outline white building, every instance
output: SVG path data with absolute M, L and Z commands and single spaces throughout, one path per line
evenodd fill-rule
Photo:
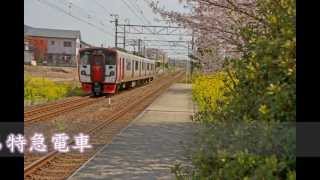
M 86 47 L 90 47 L 90 45 L 86 43 L 81 40 L 81 35 L 80 31 L 70 30 L 51 29 L 43 28 L 38 28 L 27 26 L 25 24 L 25 37 L 28 37 L 30 43 L 35 43 L 35 49 L 38 45 L 35 42 L 40 39 L 45 42 L 46 50 L 45 55 L 44 64 L 52 65 L 75 66 L 76 64 L 76 59 L 78 55 L 79 50 L 82 46 Z
M 34 59 L 34 57 L 32 48 L 29 44 L 29 42 L 25 41 L 24 44 L 24 63 L 27 64 L 31 64 L 31 63 Z

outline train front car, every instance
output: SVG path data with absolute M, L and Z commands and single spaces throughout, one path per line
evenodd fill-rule
M 93 94 L 97 96 L 104 94 L 111 94 L 115 93 L 116 89 L 116 59 L 117 55 L 116 51 L 110 49 L 100 48 L 89 48 L 80 50 L 79 69 L 79 78 L 82 85 L 83 90 L 87 93 Z

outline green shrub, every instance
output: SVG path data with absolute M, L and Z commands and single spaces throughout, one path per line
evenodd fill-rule
M 67 96 L 81 96 L 85 95 L 85 92 L 83 91 L 81 87 L 73 87 L 75 88 L 71 88 L 68 93 Z
M 241 59 L 229 59 L 225 65 L 223 71 L 212 75 L 203 75 L 196 78 L 193 84 L 193 99 L 198 103 L 200 112 L 195 117 L 203 124 L 203 129 L 199 132 L 196 144 L 196 149 L 192 155 L 193 167 L 185 171 L 180 166 L 174 169 L 176 176 L 181 179 L 187 179 L 182 175 L 188 172 L 192 179 L 286 179 L 295 179 L 295 170 L 296 166 L 295 153 L 295 128 L 278 128 L 281 126 L 295 122 L 296 118 L 296 63 L 295 12 L 295 0 L 271 1 L 258 0 L 257 2 L 261 16 L 266 22 L 266 29 L 262 34 L 259 29 L 244 27 L 239 30 L 248 42 L 244 47 L 245 51 Z M 263 124 L 262 128 L 246 129 L 255 123 Z M 227 74 L 228 80 L 224 79 L 222 74 Z M 256 129 L 258 133 L 249 134 Z M 236 127 L 241 124 L 245 124 L 245 126 Z
M 251 123 L 244 122 L 240 123 L 236 122 L 232 123 L 228 122 L 216 122 L 210 122 L 211 126 L 205 125 L 198 132 L 194 146 L 196 147 L 191 154 L 193 167 L 186 168 L 182 165 L 176 165 L 172 170 L 179 179 L 267 179 L 292 179 L 295 172 L 295 139 L 296 132 L 294 126 L 289 126 L 288 124 L 272 123 L 267 122 L 263 123 L 259 122 Z

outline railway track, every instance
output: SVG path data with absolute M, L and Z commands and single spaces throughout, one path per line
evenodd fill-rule
M 63 113 L 67 112 L 84 107 L 97 102 L 97 99 L 103 99 L 103 97 L 97 98 L 92 98 L 91 99 L 89 95 L 81 97 L 75 97 L 57 102 L 44 105 L 38 105 L 34 107 L 29 107 L 24 113 L 24 122 L 27 124 L 33 123 L 42 120 L 47 120 L 54 117 L 62 114 Z M 119 94 L 123 92 L 119 92 L 118 94 Z M 131 90 L 126 90 L 129 91 Z
M 183 73 L 177 73 L 173 78 L 156 90 L 151 90 L 143 94 L 137 98 L 133 101 L 128 103 L 126 107 L 121 109 L 115 113 L 111 115 L 107 114 L 101 119 L 108 119 L 101 122 L 94 127 L 86 131 L 85 133 L 90 135 L 91 143 L 94 148 L 82 154 L 75 152 L 70 152 L 66 154 L 56 151 L 52 151 L 31 163 L 24 168 L 24 173 L 25 179 L 66 179 L 74 171 L 79 167 L 104 145 L 112 141 L 112 137 L 118 133 L 130 123 L 133 118 L 137 115 L 158 96 L 168 88 L 172 84 L 183 76 Z M 131 118 L 123 118 L 129 115 L 131 114 Z M 71 145 L 74 143 L 73 141 L 68 144 Z
M 132 97 L 140 97 L 140 95 L 145 93 L 146 90 L 153 88 L 162 84 L 172 77 L 173 74 L 165 74 L 155 78 L 154 82 L 148 84 L 123 91 L 121 91 L 112 97 L 112 106 L 109 105 L 109 100 L 105 99 L 93 104 L 84 108 L 80 108 L 76 110 L 62 116 L 57 116 L 45 121 L 39 121 L 36 123 L 27 124 L 25 127 L 25 136 L 32 136 L 32 133 L 42 131 L 46 139 L 51 138 L 53 134 L 59 132 L 63 131 L 68 134 L 73 134 L 79 132 L 83 132 L 82 129 L 89 129 L 93 127 L 100 122 L 106 120 L 101 118 L 100 114 L 105 114 L 107 113 L 112 114 L 119 109 L 121 109 L 127 105 L 127 102 L 130 102 L 136 98 Z M 25 152 L 24 157 L 24 165 L 25 167 L 29 165 L 35 161 L 43 156 L 43 154 L 36 154 Z M 53 148 L 49 144 L 48 149 L 50 152 Z M 71 98 L 62 101 L 72 100 Z
M 51 118 L 62 114 L 63 113 L 71 111 L 82 107 L 87 106 L 97 101 L 97 98 L 91 98 L 88 96 L 84 97 L 78 97 L 68 100 L 57 103 L 47 105 L 36 108 L 31 109 L 24 112 L 24 122 L 27 123 L 31 123 L 36 122 L 40 120 L 46 120 Z

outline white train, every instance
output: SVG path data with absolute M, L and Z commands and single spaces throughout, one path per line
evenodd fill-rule
M 88 93 L 91 93 L 95 95 L 108 94 L 112 94 L 116 93 L 119 89 L 131 87 L 141 84 L 147 83 L 153 80 L 155 73 L 155 62 L 152 60 L 127 53 L 120 51 L 116 49 L 108 48 L 88 48 L 80 50 L 80 56 L 78 62 L 79 79 L 82 85 L 83 90 Z

